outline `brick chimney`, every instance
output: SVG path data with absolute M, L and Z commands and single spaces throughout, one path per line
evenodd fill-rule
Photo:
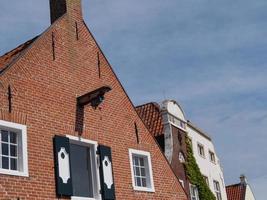
M 67 13 L 68 16 L 76 21 L 82 20 L 82 11 L 81 0 L 50 0 L 50 12 L 51 24 L 55 22 L 56 20 L 62 16 Z

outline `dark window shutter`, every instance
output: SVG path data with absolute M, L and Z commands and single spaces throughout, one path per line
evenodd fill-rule
M 115 188 L 113 174 L 111 150 L 111 148 L 106 146 L 99 145 L 98 148 L 99 153 L 100 157 L 100 173 L 101 187 L 102 199 L 105 200 L 115 200 Z
M 71 196 L 73 195 L 72 182 L 71 174 L 70 155 L 70 146 L 69 139 L 65 137 L 58 136 L 54 136 L 54 155 L 55 165 L 56 191 L 58 196 Z

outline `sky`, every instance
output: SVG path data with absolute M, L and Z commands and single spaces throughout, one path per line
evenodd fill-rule
M 224 169 L 225 180 L 227 184 L 238 183 L 240 174 L 245 174 L 258 200 L 266 200 L 267 176 L 267 47 L 267 0 L 261 0 L 252 1 L 248 0 L 153 0 L 83 0 L 84 16 L 85 20 L 135 105 L 153 101 L 159 102 L 167 98 L 177 100 L 184 110 L 187 118 L 212 136 L 218 154 Z M 8 1 L 0 1 L 0 54 L 2 54 L 45 30 L 50 25 L 48 0 L 10 0 Z

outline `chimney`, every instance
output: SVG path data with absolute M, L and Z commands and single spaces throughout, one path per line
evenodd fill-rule
M 67 13 L 68 16 L 72 19 L 76 21 L 78 21 L 82 20 L 82 11 L 81 0 L 50 0 L 50 12 L 51 24 L 53 24 L 56 20 L 62 16 Z
M 243 174 L 241 174 L 240 177 L 240 183 L 243 185 L 247 185 L 247 180 L 245 175 Z

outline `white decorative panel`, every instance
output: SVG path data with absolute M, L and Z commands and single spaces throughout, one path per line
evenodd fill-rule
M 59 172 L 59 176 L 62 180 L 64 184 L 68 184 L 67 183 L 70 178 L 70 166 L 69 155 L 66 151 L 64 147 L 62 147 L 58 153 L 58 162 Z
M 113 184 L 112 166 L 112 164 L 108 157 L 109 156 L 105 156 L 104 160 L 102 162 L 103 169 L 104 181 L 108 188 L 109 189 L 111 189 L 111 187 Z

